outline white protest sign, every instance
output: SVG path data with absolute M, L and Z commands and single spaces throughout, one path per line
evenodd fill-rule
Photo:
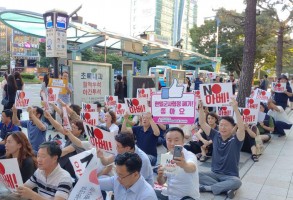
M 261 89 L 257 88 L 253 93 L 255 95 L 251 98 L 256 99 L 258 99 L 263 102 L 267 102 L 271 97 L 271 93 Z
M 248 98 L 246 97 L 245 103 L 245 107 L 248 108 L 256 109 L 259 110 L 260 108 L 260 100 L 258 99 Z
M 100 159 L 97 159 L 95 155 L 89 162 L 88 166 L 85 169 L 82 175 L 79 179 L 77 183 L 71 192 L 69 198 L 67 199 L 71 200 L 90 199 L 100 200 L 104 200 L 103 199 L 100 188 L 98 178 L 98 174 L 101 170 L 102 169 L 97 162 Z
M 150 100 L 152 92 L 153 93 L 156 91 L 155 88 L 137 88 L 137 98 L 146 98 L 149 102 Z
M 124 116 L 126 108 L 126 105 L 123 103 L 118 103 L 116 109 L 116 115 L 119 116 Z
M 234 113 L 233 108 L 230 106 L 224 106 L 220 107 L 221 106 L 217 107 L 216 112 L 219 117 L 225 116 L 229 116 L 233 117 Z
M 63 122 L 62 123 L 64 124 L 62 124 L 64 128 L 68 130 L 72 130 L 68 116 L 66 107 L 64 106 L 62 107 L 63 117 Z
M 244 123 L 251 124 L 257 124 L 258 120 L 258 114 L 259 110 L 247 108 L 239 108 L 239 111 L 242 117 Z M 234 120 L 236 120 L 236 115 L 234 112 Z
M 49 105 L 47 96 L 44 91 L 40 91 L 42 92 L 40 94 L 43 100 L 43 105 L 44 103 L 43 107 L 44 105 L 44 110 L 49 110 Z
M 27 108 L 30 100 L 26 92 L 25 92 L 21 90 L 17 90 L 15 100 L 15 106 L 18 110 L 19 109 Z
M 273 83 L 271 83 L 272 89 L 273 91 L 277 93 L 283 93 L 286 89 L 286 83 L 271 82 Z
M 207 75 L 208 78 L 211 79 L 215 79 L 216 77 L 216 72 L 208 72 Z
M 82 102 L 82 112 L 98 112 L 97 107 L 97 105 L 96 104 L 86 103 Z
M 81 119 L 85 122 L 93 126 L 96 126 L 100 124 L 99 117 L 99 112 L 81 112 L 80 115 L 80 119 Z
M 224 106 L 228 104 L 232 95 L 233 95 L 232 90 L 232 84 L 231 82 L 229 83 L 224 83 L 204 84 L 200 84 L 200 95 L 204 106 L 210 106 L 208 107 L 219 106 Z
M 84 122 L 84 126 L 85 132 L 89 138 L 90 139 L 90 143 L 97 148 L 98 148 L 104 151 L 105 152 L 116 155 L 117 153 L 116 146 L 116 142 L 115 137 L 116 133 L 112 132 L 108 132 L 98 128 L 94 126 L 92 126 Z
M 118 96 L 106 95 L 105 96 L 105 100 L 104 98 L 105 106 L 106 106 L 110 108 L 115 109 L 116 105 L 118 102 Z
M 125 111 L 129 113 L 131 115 L 140 115 L 144 113 L 150 112 L 150 107 L 149 109 L 148 103 L 146 98 L 139 98 L 141 99 L 135 98 L 124 98 L 125 100 L 126 109 Z
M 258 122 L 263 122 L 265 119 L 266 113 L 262 112 L 258 112 Z
M 0 162 L 0 181 L 4 184 L 6 188 L 15 193 L 17 191 L 17 187 L 23 185 L 23 182 L 18 163 L 17 158 L 12 158 L 10 159 L 1 159 Z
M 195 95 L 196 98 L 200 99 L 200 90 L 192 90 L 192 91 Z
M 50 87 L 48 87 L 48 98 L 47 96 L 48 102 L 53 103 L 57 102 L 59 93 L 60 92 L 60 88 Z
M 161 164 L 164 170 L 164 173 L 167 174 L 172 174 L 176 175 L 177 173 L 178 167 L 174 161 L 173 159 L 173 155 L 169 153 L 165 153 L 167 154 L 161 154 Z

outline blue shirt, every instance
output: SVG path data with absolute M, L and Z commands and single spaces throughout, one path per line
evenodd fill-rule
M 69 92 L 66 93 L 68 94 L 59 94 L 59 98 L 65 103 L 67 104 L 71 103 L 71 96 Z M 72 92 L 73 90 L 73 88 L 71 83 L 68 83 L 68 87 Z
M 142 167 L 140 172 L 141 174 L 148 183 L 152 186 L 154 186 L 154 180 L 152 167 L 150 161 L 150 160 L 146 154 L 140 149 L 136 146 L 135 147 L 135 153 L 141 158 L 142 162 Z
M 27 128 L 28 138 L 32 146 L 34 151 L 37 152 L 38 152 L 39 148 L 39 145 L 46 141 L 46 134 L 48 126 L 45 122 L 41 122 L 46 126 L 46 130 L 45 131 L 41 131 L 36 125 L 31 122 L 33 121 L 27 120 L 23 120 L 25 121 L 20 121 L 20 123 L 22 127 Z
M 117 179 L 119 177 L 115 176 L 111 176 L 113 177 L 105 178 L 99 178 L 99 182 L 101 190 L 110 191 L 114 191 L 115 199 L 116 197 L 120 200 L 157 200 L 157 197 L 154 190 L 145 180 L 142 176 L 129 188 L 127 189 L 123 186 L 121 185 Z
M 19 131 L 19 127 L 14 125 L 10 122 L 7 127 L 4 123 L 0 122 L 0 128 L 1 132 L 0 136 L 3 140 L 5 139 L 8 132 Z M 0 153 L 4 153 L 6 152 L 5 149 L 5 145 L 0 145 Z
M 133 127 L 132 128 L 133 134 L 135 135 L 137 142 L 136 142 L 138 147 L 147 154 L 150 155 L 157 157 L 157 148 L 158 136 L 155 136 L 151 126 L 148 128 L 146 132 L 144 132 L 144 130 L 143 126 L 135 126 Z

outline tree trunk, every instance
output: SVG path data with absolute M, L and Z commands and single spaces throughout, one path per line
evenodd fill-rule
M 251 92 L 251 85 L 253 77 L 253 72 L 255 59 L 256 45 L 256 1 L 254 0 L 247 0 L 247 6 L 245 12 L 245 37 L 243 53 L 243 62 L 242 69 L 239 81 L 239 87 L 237 99 L 239 107 L 244 107 L 245 105 L 245 98 L 249 96 Z
M 283 41 L 284 31 L 284 27 L 281 23 L 280 25 L 278 33 L 277 42 L 277 50 L 276 54 L 277 56 L 276 60 L 277 58 L 276 65 L 276 74 L 277 78 L 281 76 L 283 66 L 282 65 L 283 49 Z

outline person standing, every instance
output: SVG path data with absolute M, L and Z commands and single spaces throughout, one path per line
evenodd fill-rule
M 123 103 L 124 101 L 124 90 L 123 86 L 122 77 L 121 75 L 117 75 L 117 79 L 114 86 L 115 92 L 114 91 L 114 96 L 118 96 L 118 101 L 119 103 Z
M 267 80 L 268 76 L 268 75 L 265 74 L 263 77 L 263 79 L 261 83 L 260 82 L 260 87 L 259 88 L 263 90 L 267 90 L 269 83 L 268 78 Z
M 9 109 L 11 109 L 15 101 L 16 95 L 17 87 L 15 79 L 13 75 L 9 75 L 7 79 L 7 83 L 4 87 L 5 95 L 6 93 L 5 97 L 8 101 L 9 102 L 5 105 L 4 106 L 4 110 Z
M 189 77 L 186 77 L 185 82 L 187 85 L 186 92 L 191 92 L 191 82 Z
M 48 88 L 49 79 L 48 74 L 46 74 L 43 79 L 43 81 L 41 85 L 41 89 L 40 93 L 43 92 L 44 92 L 47 97 L 48 95 L 48 90 L 47 86 Z M 41 97 L 42 99 L 42 96 Z
M 15 73 L 14 71 L 14 75 L 17 87 L 17 90 L 23 90 L 24 88 L 24 82 L 23 81 L 20 73 L 16 71 Z
M 72 84 L 70 83 L 69 82 L 69 78 L 68 80 L 69 75 L 67 71 L 65 71 L 62 73 L 62 77 L 61 78 L 68 81 L 68 84 L 65 86 L 66 90 L 66 94 L 59 94 L 59 99 L 60 99 L 65 103 L 68 105 L 71 104 L 71 97 L 73 90 Z
M 123 76 L 123 88 L 124 94 L 124 98 L 127 98 L 127 77 L 125 76 Z M 124 99 L 123 98 L 123 100 L 124 100 Z
M 234 96 L 236 92 L 236 81 L 233 74 L 230 74 L 230 79 L 226 82 L 231 82 L 232 84 L 232 90 Z
M 194 86 L 194 90 L 199 90 L 200 83 L 201 85 L 203 83 L 200 79 L 198 76 L 196 79 L 195 77 Z

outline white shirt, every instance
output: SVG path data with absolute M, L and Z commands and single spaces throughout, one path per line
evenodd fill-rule
M 115 124 L 114 123 L 110 125 L 112 126 L 109 127 L 110 132 L 112 132 L 116 134 L 118 134 L 119 130 L 119 127 Z M 107 127 L 106 124 L 107 123 L 103 123 L 103 124 L 100 125 L 106 127 Z
M 292 123 L 289 119 L 288 115 L 287 114 L 281 106 L 277 106 L 280 111 L 279 112 L 274 110 L 269 110 L 267 114 L 274 118 L 275 121 L 280 121 L 284 122 L 288 124 L 292 124 Z
M 170 200 L 179 200 L 185 196 L 187 196 L 191 197 L 195 199 L 199 199 L 200 198 L 199 187 L 199 180 L 198 169 L 197 160 L 196 156 L 192 153 L 183 148 L 183 152 L 186 162 L 191 162 L 195 164 L 196 168 L 195 172 L 191 173 L 188 173 L 184 171 L 185 170 L 180 167 L 178 167 L 176 175 L 174 174 L 166 174 L 168 188 L 167 186 L 167 191 L 163 191 L 162 194 L 167 194 Z

